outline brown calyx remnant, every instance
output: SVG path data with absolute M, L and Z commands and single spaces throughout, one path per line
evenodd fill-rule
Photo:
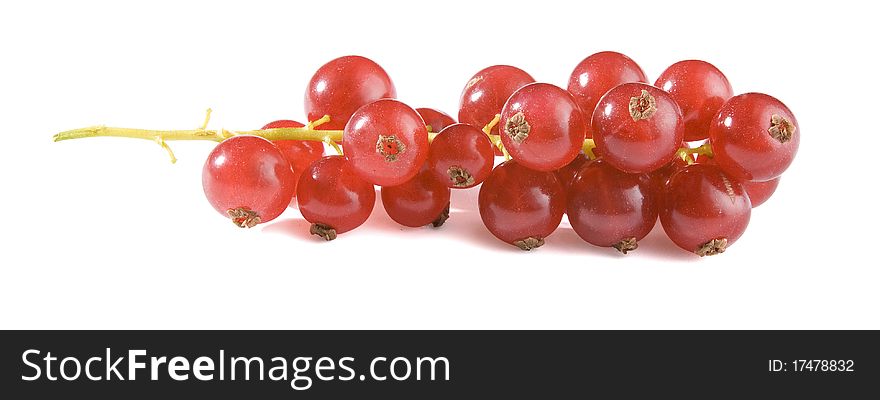
M 406 151 L 406 145 L 394 135 L 379 135 L 376 145 L 376 152 L 382 155 L 387 162 L 392 162 L 397 161 L 398 157 Z
M 466 88 L 464 89 L 469 89 L 475 85 L 482 80 L 483 80 L 483 76 L 481 74 L 480 76 L 476 76 L 471 79 L 466 85 Z
M 544 244 L 544 239 L 539 237 L 527 237 L 527 238 L 519 240 L 513 242 L 513 244 L 523 250 L 528 251 L 540 247 Z
M 530 126 L 522 112 L 519 112 L 507 119 L 505 126 L 505 131 L 508 136 L 517 143 L 523 143 L 527 138 L 530 131 Z
M 323 237 L 327 241 L 334 240 L 337 236 L 336 230 L 333 228 L 327 225 L 319 223 L 313 223 L 310 228 L 310 232 L 311 234 Z
M 449 217 L 450 203 L 447 203 L 446 207 L 442 210 L 440 214 L 431 224 L 432 226 L 436 228 L 442 226 Z
M 630 251 L 636 250 L 639 246 L 635 237 L 632 237 L 623 239 L 617 243 L 611 246 L 616 249 L 623 254 L 627 254 Z
M 462 167 L 455 165 L 448 167 L 447 173 L 454 187 L 460 188 L 464 188 L 472 186 L 475 182 L 474 178 L 467 170 Z
M 654 97 L 646 90 L 642 89 L 640 95 L 638 96 L 631 97 L 629 105 L 629 111 L 633 121 L 651 118 L 657 110 L 656 101 Z
M 252 228 L 261 222 L 260 216 L 255 212 L 246 207 L 238 207 L 233 209 L 228 209 L 226 212 L 228 216 L 236 226 L 243 228 Z
M 771 137 L 772 137 L 781 143 L 785 143 L 791 140 L 792 136 L 796 131 L 794 124 L 787 119 L 777 114 L 773 114 L 771 117 L 771 123 L 768 131 Z
M 726 250 L 728 243 L 727 239 L 722 237 L 722 238 L 713 239 L 700 246 L 695 252 L 698 255 L 702 257 L 714 255 L 722 253 Z
M 733 189 L 731 181 L 727 178 L 725 174 L 722 173 L 721 176 L 723 185 L 724 185 L 726 192 L 730 199 L 732 203 L 735 202 L 735 193 Z

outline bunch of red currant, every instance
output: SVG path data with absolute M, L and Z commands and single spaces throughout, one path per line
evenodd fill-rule
M 405 226 L 442 225 L 449 214 L 450 190 L 479 186 L 479 211 L 486 228 L 498 238 L 527 251 L 542 245 L 567 214 L 572 227 L 584 241 L 598 246 L 613 247 L 623 253 L 634 250 L 659 219 L 668 236 L 680 247 L 701 256 L 721 253 L 744 233 L 752 209 L 768 199 L 799 148 L 799 125 L 790 110 L 777 99 L 761 93 L 734 95 L 726 77 L 710 63 L 693 60 L 678 62 L 665 70 L 652 87 L 639 65 L 620 53 L 602 52 L 585 58 L 573 71 L 566 90 L 550 84 L 538 83 L 527 73 L 512 66 L 493 66 L 479 71 L 466 84 L 460 99 L 459 122 L 435 109 L 414 109 L 395 99 L 396 89 L 386 72 L 371 60 L 356 56 L 340 57 L 322 66 L 310 80 L 305 96 L 306 125 L 290 120 L 275 121 L 258 130 L 240 134 L 202 129 L 190 133 L 221 142 L 208 157 L 203 170 L 204 192 L 213 207 L 240 227 L 251 227 L 278 217 L 293 200 L 311 227 L 311 233 L 329 240 L 366 222 L 375 202 L 375 185 L 380 186 L 383 206 L 392 219 Z M 60 133 L 55 140 L 89 136 L 131 136 L 163 141 L 183 138 L 180 131 L 136 133 L 102 127 Z M 324 142 L 333 146 L 339 154 L 324 156 Z M 493 170 L 497 154 L 506 158 Z

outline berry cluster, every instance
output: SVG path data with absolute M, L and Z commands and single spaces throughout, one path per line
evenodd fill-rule
M 601 52 L 585 58 L 572 72 L 567 89 L 536 81 L 527 73 L 513 66 L 495 65 L 477 72 L 466 84 L 461 95 L 458 121 L 436 109 L 413 109 L 398 100 L 392 80 L 377 63 L 359 56 L 340 57 L 322 66 L 309 82 L 304 101 L 308 124 L 287 120 L 274 121 L 255 131 L 231 132 L 223 130 L 157 131 L 96 127 L 59 133 L 55 140 L 94 136 L 125 136 L 155 140 L 168 150 L 165 140 L 201 138 L 220 142 L 210 154 L 203 168 L 203 187 L 211 206 L 242 228 L 276 219 L 292 201 L 311 225 L 311 233 L 330 240 L 365 223 L 376 200 L 375 186 L 381 186 L 382 205 L 393 220 L 408 227 L 441 226 L 449 215 L 450 190 L 480 186 L 478 205 L 483 223 L 494 236 L 525 251 L 541 246 L 566 213 L 573 229 L 585 242 L 626 252 L 634 250 L 659 219 L 667 235 L 680 247 L 701 256 L 722 253 L 744 233 L 752 210 L 770 197 L 799 147 L 799 124 L 786 106 L 771 96 L 754 92 L 735 96 L 726 77 L 714 65 L 698 60 L 681 61 L 667 68 L 651 86 L 641 68 L 631 59 L 616 52 Z M 332 146 L 339 154 L 324 156 L 324 142 Z M 505 161 L 494 167 L 496 156 L 504 156 Z

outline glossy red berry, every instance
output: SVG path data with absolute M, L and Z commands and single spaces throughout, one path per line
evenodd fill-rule
M 530 250 L 544 244 L 544 239 L 552 233 L 558 226 L 564 213 L 566 204 L 564 189 L 552 172 L 535 171 L 518 164 L 514 159 L 498 165 L 489 177 L 481 186 L 478 200 L 480 215 L 484 224 L 493 235 L 503 241 L 514 245 L 524 250 Z
M 771 180 L 762 182 L 752 181 L 739 181 L 741 182 L 749 197 L 752 208 L 758 207 L 769 199 L 775 191 L 781 178 L 780 176 Z M 714 165 L 718 166 L 714 158 L 703 155 L 696 156 L 696 162 Z
M 369 218 L 375 203 L 375 187 L 352 172 L 348 162 L 341 156 L 326 156 L 312 164 L 301 176 L 297 188 L 299 209 L 305 219 L 312 223 L 310 232 L 327 240 L 335 239 L 337 235 L 351 230 L 363 224 Z
M 521 165 L 540 171 L 552 171 L 560 168 L 571 162 L 580 151 L 584 142 L 585 120 L 579 108 L 569 93 L 562 89 L 553 85 L 544 83 L 533 83 L 525 86 L 516 91 L 508 100 L 502 109 L 500 122 L 502 143 L 512 157 Z
M 732 176 L 744 181 L 764 181 L 773 179 L 781 175 L 790 165 L 798 149 L 800 133 L 797 121 L 791 111 L 780 101 L 768 95 L 759 93 L 747 93 L 733 97 L 723 105 L 714 119 L 709 131 L 709 137 L 717 164 Z
M 566 212 L 572 227 L 583 240 L 596 246 L 613 247 L 624 254 L 638 247 L 638 241 L 642 239 L 651 231 L 657 219 L 659 210 L 659 200 L 653 182 L 644 174 L 627 174 L 616 169 L 602 159 L 591 162 L 583 167 L 577 174 L 568 191 Z
M 606 51 L 594 54 L 581 61 L 574 69 L 569 79 L 568 90 L 572 95 L 587 119 L 586 137 L 591 138 L 594 130 L 590 125 L 589 119 L 602 96 L 615 87 L 624 83 L 637 82 L 648 83 L 647 77 L 641 68 L 630 58 L 617 52 Z
M 655 193 L 660 194 L 664 191 L 669 179 L 677 172 L 686 166 L 689 165 L 687 161 L 677 156 L 673 160 L 662 167 L 655 170 L 649 173 L 649 177 L 653 184 L 655 189 Z M 692 154 L 687 156 L 694 160 Z
M 709 127 L 712 120 L 723 104 L 733 96 L 733 90 L 725 75 L 713 65 L 704 61 L 696 60 L 688 60 L 675 63 L 666 69 L 655 82 L 655 86 L 667 92 L 674 99 L 681 109 L 684 125 L 686 141 L 696 141 L 708 138 Z
M 239 227 L 250 227 L 273 220 L 283 212 L 292 199 L 295 188 L 293 173 L 289 163 L 278 148 L 269 141 L 260 137 L 243 135 L 229 138 L 217 145 L 209 155 L 202 172 L 203 189 L 208 200 L 217 211 L 229 218 Z
M 480 128 L 485 126 L 499 113 L 509 97 L 520 88 L 535 81 L 528 73 L 516 67 L 504 65 L 496 65 L 484 69 L 476 73 L 467 83 L 460 96 L 460 107 L 458 115 L 459 122 L 464 123 Z M 497 135 L 500 127 L 496 125 L 490 133 Z
M 655 87 L 641 83 L 627 83 L 612 89 L 600 100 L 592 117 L 592 123 L 596 145 L 605 160 L 616 168 L 629 173 L 641 173 L 650 172 L 663 166 L 671 161 L 682 144 L 684 135 L 681 111 L 669 94 Z
M 355 111 L 364 105 L 379 99 L 396 97 L 396 90 L 393 83 L 384 69 L 370 59 L 358 56 L 345 56 L 330 61 L 318 69 L 311 79 L 306 89 L 304 107 L 309 121 L 315 121 L 326 115 L 332 117 L 330 121 L 315 128 L 327 130 L 341 130 Z
M 400 185 L 394 186 L 385 186 L 381 188 L 382 204 L 388 215 L 399 224 L 410 227 L 419 227 L 431 224 L 436 227 L 442 225 L 449 216 L 450 189 L 442 182 L 435 178 L 433 173 L 425 166 L 415 177 Z
M 437 180 L 450 188 L 470 188 L 483 182 L 491 173 L 494 162 L 494 147 L 483 131 L 467 124 L 455 124 L 447 127 L 436 136 L 431 143 L 427 163 L 428 167 Z
M 698 163 L 685 167 L 671 177 L 666 187 L 660 218 L 661 223 L 669 238 L 681 248 L 702 256 L 722 253 L 740 237 L 747 227 L 751 212 L 751 204 L 744 188 L 735 178 L 729 176 L 715 165 Z
M 766 202 L 770 198 L 777 188 L 779 183 L 780 177 L 768 181 L 758 182 L 746 181 L 742 182 L 745 189 L 748 194 L 752 208 L 757 207 Z
M 573 160 L 564 166 L 554 171 L 560 182 L 567 191 L 570 187 L 576 175 L 585 164 L 591 160 L 582 153 L 579 153 Z
M 441 111 L 430 108 L 416 108 L 415 110 L 422 118 L 427 128 L 429 128 L 429 132 L 439 132 L 446 127 L 456 123 L 456 121 L 449 115 Z
M 428 156 L 428 134 L 423 120 L 414 110 L 399 101 L 388 99 L 384 99 L 370 103 L 358 109 L 344 129 L 343 144 L 345 157 L 351 165 L 353 171 L 366 181 L 379 186 L 394 186 L 404 183 L 415 176 Z
M 290 163 L 294 177 L 293 182 L 296 183 L 303 172 L 307 168 L 315 161 L 323 157 L 324 147 L 323 142 L 317 141 L 285 140 L 272 141 Z M 304 125 L 296 121 L 286 120 L 279 120 L 268 123 L 261 129 L 290 128 L 304 127 Z

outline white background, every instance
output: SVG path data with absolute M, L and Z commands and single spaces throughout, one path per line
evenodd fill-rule
M 371 328 L 802 329 L 880 329 L 877 260 L 877 153 L 878 62 L 872 13 L 853 3 L 834 1 L 834 7 L 770 2 L 584 2 L 531 1 L 396 3 L 319 1 L 274 3 L 250 2 L 4 2 L 0 9 L 0 156 L 2 228 L 0 275 L 0 328 L 283 328 L 300 329 Z M 249 230 L 237 229 L 207 205 L 200 183 L 201 166 L 213 143 L 171 143 L 180 161 L 172 166 L 159 146 L 145 141 L 108 138 L 52 143 L 51 136 L 58 131 L 97 124 L 161 129 L 198 127 L 208 106 L 215 110 L 212 128 L 251 129 L 280 118 L 303 119 L 302 96 L 309 77 L 321 64 L 340 55 L 363 54 L 384 66 L 396 84 L 400 99 L 414 107 L 431 106 L 455 115 L 461 88 L 475 71 L 494 64 L 518 65 L 539 80 L 564 86 L 573 67 L 584 57 L 601 50 L 617 50 L 634 58 L 653 80 L 668 64 L 694 57 L 712 62 L 727 74 L 736 92 L 763 91 L 784 101 L 797 115 L 802 132 L 801 150 L 774 197 L 753 212 L 748 232 L 723 255 L 701 259 L 676 248 L 658 226 L 637 251 L 626 256 L 583 243 L 565 223 L 539 250 L 526 253 L 494 239 L 482 225 L 476 210 L 477 189 L 454 192 L 452 217 L 441 230 L 400 228 L 389 220 L 379 203 L 368 223 L 330 243 L 307 235 L 308 226 L 294 208 L 272 223 Z

